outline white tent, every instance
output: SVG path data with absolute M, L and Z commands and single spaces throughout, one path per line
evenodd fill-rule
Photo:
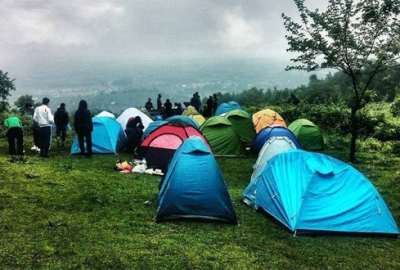
M 297 149 L 296 145 L 294 144 L 292 140 L 285 136 L 274 136 L 269 139 L 264 145 L 260 151 L 258 158 L 256 162 L 253 167 L 254 170 L 251 179 L 253 179 L 261 170 L 268 161 L 273 157 L 289 149 Z
M 115 115 L 107 111 L 103 111 L 101 112 L 94 117 L 110 117 L 114 119 L 116 118 Z
M 127 108 L 117 119 L 117 121 L 120 123 L 124 130 L 125 130 L 127 122 L 131 117 L 135 117 L 140 116 L 141 119 L 145 130 L 151 122 L 153 122 L 154 121 L 145 114 L 138 109 L 134 108 Z

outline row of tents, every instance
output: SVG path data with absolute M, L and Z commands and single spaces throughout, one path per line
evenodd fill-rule
M 384 201 L 372 184 L 360 173 L 352 167 L 329 156 L 302 150 L 315 150 L 324 148 L 321 130 L 308 120 L 302 119 L 296 121 L 287 127 L 283 119 L 276 112 L 269 110 L 260 111 L 252 116 L 236 106 L 231 110 L 224 105 L 222 113 L 206 120 L 201 119 L 202 125 L 193 115 L 202 116 L 189 106 L 182 116 L 175 116 L 162 121 L 153 121 L 141 111 L 131 108 L 116 119 L 109 115 L 99 115 L 94 118 L 93 144 L 94 152 L 106 153 L 105 149 L 109 147 L 114 152 L 123 145 L 124 139 L 123 125 L 135 114 L 142 118 L 145 130 L 140 149 L 149 167 L 162 168 L 165 173 L 160 185 L 157 214 L 154 220 L 159 221 L 187 218 L 217 220 L 236 224 L 238 221 L 223 177 L 215 160 L 215 156 L 241 156 L 246 154 L 245 147 L 250 145 L 253 150 L 258 153 L 258 158 L 254 165 L 250 183 L 243 193 L 243 202 L 255 210 L 262 210 L 275 218 L 294 233 L 336 232 L 378 233 L 399 235 L 398 228 Z M 108 139 L 103 135 L 107 132 L 112 135 Z M 103 145 L 95 146 L 98 139 Z M 75 148 L 79 151 L 74 141 Z

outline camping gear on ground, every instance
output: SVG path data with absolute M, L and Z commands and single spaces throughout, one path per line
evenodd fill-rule
M 286 127 L 286 124 L 283 119 L 279 114 L 274 111 L 269 109 L 265 109 L 253 114 L 252 119 L 254 125 L 257 133 L 264 128 L 265 128 L 272 125 L 277 125 L 281 126 Z
M 277 136 L 283 136 L 287 137 L 295 144 L 297 149 L 301 149 L 301 147 L 297 140 L 296 136 L 288 129 L 284 127 L 280 126 L 270 126 L 261 130 L 257 135 L 254 140 L 252 144 L 252 149 L 256 152 L 258 153 L 266 142 L 272 137 Z
M 154 121 L 145 114 L 139 110 L 135 108 L 127 108 L 117 119 L 117 120 L 121 125 L 123 128 L 124 130 L 125 128 L 127 123 L 130 118 L 133 117 L 140 116 L 144 127 L 144 132 L 148 126 L 148 125 Z
M 183 122 L 176 122 L 173 124 L 165 124 L 157 128 L 142 141 L 137 151 L 138 155 L 146 159 L 148 168 L 158 168 L 164 171 L 166 170 L 168 164 L 176 150 L 187 138 L 194 136 L 198 136 L 208 145 L 207 139 L 194 127 Z
M 236 131 L 244 143 L 248 143 L 252 142 L 256 135 L 255 129 L 252 121 L 251 118 L 250 114 L 242 110 L 236 110 L 238 109 L 228 112 L 224 117 L 226 118 L 232 123 Z
M 251 179 L 253 179 L 259 172 L 268 161 L 273 157 L 287 150 L 292 149 L 297 149 L 297 148 L 296 144 L 287 137 L 285 136 L 273 136 L 266 142 L 259 153 L 258 159 L 257 160 L 253 166 L 253 173 Z
M 302 148 L 306 150 L 322 150 L 324 147 L 324 142 L 322 132 L 319 127 L 318 127 L 312 122 L 306 119 L 298 119 L 290 124 L 288 128 L 290 130 L 293 132 Z
M 101 112 L 94 117 L 110 117 L 114 119 L 116 118 L 115 115 L 107 111 L 103 111 Z
M 290 230 L 298 234 L 303 233 L 344 232 L 348 233 L 399 234 L 398 228 L 383 199 L 368 179 L 351 166 L 326 155 L 296 149 L 287 151 L 275 156 L 268 161 L 260 172 L 254 176 L 249 185 L 243 193 L 243 202 L 256 210 L 261 209 L 270 214 Z
M 116 153 L 125 143 L 126 139 L 124 131 L 120 124 L 114 119 L 110 117 L 94 117 L 93 120 L 92 144 L 92 150 L 93 154 L 99 154 Z M 71 149 L 70 154 L 81 154 L 77 137 L 75 137 Z M 86 149 L 86 142 L 85 147 Z
M 214 156 L 205 142 L 200 137 L 190 137 L 176 151 L 160 184 L 160 191 L 158 197 L 158 206 L 157 213 L 155 217 L 156 222 L 179 219 L 196 219 L 218 221 L 222 221 L 230 223 L 237 224 L 237 219 L 226 185 Z
M 227 119 L 221 116 L 215 116 L 210 118 L 201 126 L 200 130 L 207 139 L 211 146 L 216 156 L 241 156 L 246 155 L 246 151 L 239 136 L 231 122 Z
M 231 101 L 227 103 L 221 103 L 217 108 L 215 112 L 215 115 L 218 116 L 223 115 L 221 114 L 227 113 L 234 110 L 242 110 L 242 107 L 235 101 Z

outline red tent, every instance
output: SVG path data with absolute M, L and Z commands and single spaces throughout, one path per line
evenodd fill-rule
M 168 164 L 175 152 L 178 148 L 183 142 L 183 141 L 192 136 L 196 136 L 201 138 L 206 144 L 212 153 L 211 147 L 206 138 L 194 127 L 190 125 L 182 124 L 177 125 L 175 124 L 167 124 L 157 128 L 144 139 L 141 144 L 138 151 L 142 157 L 146 159 L 147 165 L 150 168 L 159 168 L 166 171 Z

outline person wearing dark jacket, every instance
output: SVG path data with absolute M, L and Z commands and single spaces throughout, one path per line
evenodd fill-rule
M 161 99 L 162 95 L 160 94 L 158 94 L 157 103 L 157 108 L 158 110 L 162 109 L 162 103 Z
M 152 102 L 151 103 L 151 98 L 149 98 L 147 102 L 145 104 L 145 108 L 149 111 L 153 109 L 154 108 Z
M 166 116 L 167 118 L 172 116 L 172 106 L 173 106 L 169 99 L 168 98 L 164 104 Z
M 85 100 L 81 100 L 78 109 L 75 113 L 74 118 L 74 127 L 77 134 L 79 145 L 81 151 L 81 155 L 85 155 L 90 158 L 92 154 L 92 139 L 91 134 L 93 130 L 93 124 L 90 111 L 87 108 L 87 103 Z M 87 152 L 85 154 L 85 148 L 84 143 L 86 139 L 86 148 Z
M 65 143 L 66 134 L 67 126 L 69 122 L 69 116 L 65 108 L 65 103 L 61 103 L 60 106 L 55 113 L 54 117 L 54 121 L 56 125 L 56 133 L 57 141 L 59 146 L 64 147 Z
M 127 152 L 131 154 L 135 154 L 135 149 L 139 146 L 141 139 L 143 135 L 143 131 L 144 127 L 141 119 L 140 116 L 136 116 L 138 117 L 131 117 L 128 121 L 126 126 L 125 133 L 128 138 L 128 140 L 126 144 L 126 148 Z

